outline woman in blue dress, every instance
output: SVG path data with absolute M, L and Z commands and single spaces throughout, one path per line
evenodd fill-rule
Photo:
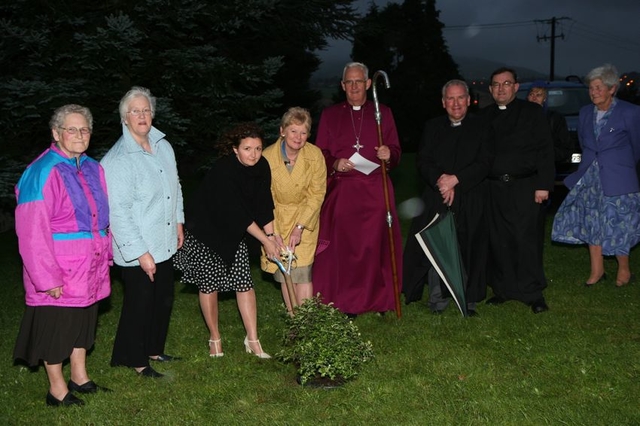
M 606 64 L 592 70 L 586 77 L 592 104 L 582 108 L 579 116 L 578 135 L 583 152 L 582 161 L 577 171 L 566 178 L 564 182 L 570 191 L 555 216 L 552 233 L 552 241 L 574 244 L 589 244 L 591 273 L 584 285 L 591 286 L 605 279 L 603 256 L 615 256 L 618 263 L 616 286 L 628 285 L 632 279 L 629 263 L 629 252 L 640 240 L 640 187 L 638 179 L 638 166 L 640 158 L 640 107 L 615 98 L 619 83 L 618 72 L 614 66 Z

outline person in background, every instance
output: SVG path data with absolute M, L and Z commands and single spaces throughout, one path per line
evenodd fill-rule
M 164 134 L 152 125 L 156 110 L 156 100 L 146 88 L 134 87 L 120 100 L 119 111 L 122 123 L 122 135 L 101 161 L 105 170 L 109 194 L 111 227 L 114 243 L 114 262 L 121 267 L 124 295 L 121 314 L 112 354 L 111 365 L 132 367 L 140 376 L 156 378 L 164 376 L 150 366 L 149 361 L 166 362 L 180 359 L 164 353 L 174 298 L 174 273 L 171 258 L 183 242 L 183 201 L 174 152 Z
M 401 156 L 401 149 L 392 112 L 386 105 L 380 105 L 382 146 L 379 145 L 374 103 L 367 100 L 367 91 L 373 83 L 368 75 L 368 69 L 363 63 L 353 62 L 345 65 L 341 84 L 346 96 L 346 101 L 329 107 L 324 110 L 319 121 L 316 145 L 322 150 L 329 174 L 326 197 L 320 215 L 320 234 L 313 272 L 314 291 L 320 292 L 324 303 L 333 302 L 336 308 L 353 316 L 367 312 L 384 312 L 396 309 L 391 254 L 392 244 L 397 255 L 397 282 L 402 283 L 402 239 L 396 212 L 393 185 L 388 175 L 386 184 L 389 190 L 389 208 L 392 219 L 393 241 L 390 241 L 381 165 L 389 170 L 397 166 Z M 366 162 L 376 169 L 366 169 L 361 166 Z
M 265 149 L 263 155 L 269 163 L 271 171 L 271 191 L 275 206 L 274 215 L 274 234 L 283 238 L 287 246 L 296 256 L 295 266 L 291 268 L 291 281 L 295 284 L 296 304 L 300 305 L 307 299 L 313 296 L 312 270 L 319 232 L 319 215 L 326 191 L 326 168 L 321 150 L 307 141 L 312 122 L 310 114 L 306 109 L 295 107 L 289 109 L 282 117 L 280 128 L 281 136 L 276 142 Z M 289 312 L 293 312 L 283 275 L 274 262 L 263 252 L 261 259 L 261 268 L 267 272 L 273 273 L 276 280 L 281 283 L 283 298 Z
M 548 108 L 548 91 L 544 82 L 534 82 L 527 95 L 527 100 L 541 106 L 545 112 L 550 128 L 554 147 L 554 157 L 556 169 L 569 161 L 572 153 L 572 144 L 568 129 L 566 120 L 564 116 Z M 541 213 L 539 216 L 539 241 L 538 246 L 540 250 L 540 258 L 543 258 L 544 241 L 547 234 L 546 227 L 547 212 L 551 204 L 551 199 L 552 193 L 550 196 L 542 205 Z
M 516 72 L 509 68 L 499 68 L 491 74 L 490 92 L 496 104 L 484 108 L 483 112 L 489 126 L 490 149 L 494 155 L 489 175 L 489 193 L 488 222 L 490 249 L 490 259 L 488 280 L 495 295 L 485 303 L 496 306 L 508 300 L 517 300 L 529 305 L 535 314 L 549 310 L 542 292 L 547 285 L 541 256 L 540 219 L 542 205 L 548 198 L 554 186 L 554 164 L 553 143 L 548 123 L 540 106 L 515 97 L 519 87 Z
M 218 292 L 234 291 L 246 333 L 244 345 L 246 351 L 262 359 L 272 358 L 262 348 L 258 338 L 256 297 L 249 262 L 249 253 L 246 241 L 247 235 L 254 237 L 262 244 L 264 252 L 269 259 L 279 258 L 283 247 L 275 240 L 273 214 L 274 205 L 271 196 L 271 175 L 268 163 L 262 156 L 263 130 L 254 123 L 241 123 L 224 134 L 219 143 L 220 158 L 214 163 L 187 206 L 187 218 L 184 245 L 174 260 L 175 268 L 183 272 L 182 282 L 198 286 L 200 306 L 209 332 L 210 357 L 220 357 L 224 355 L 218 321 Z
M 49 382 L 46 404 L 52 406 L 84 405 L 83 401 L 71 392 L 86 394 L 109 390 L 98 385 L 90 379 L 86 370 L 86 353 L 94 345 L 98 312 L 98 302 L 110 295 L 111 237 L 109 233 L 109 212 L 106 184 L 103 170 L 99 163 L 85 154 L 90 142 L 93 120 L 88 108 L 73 103 L 56 109 L 50 121 L 53 143 L 25 170 L 16 187 L 17 206 L 15 215 L 19 249 L 23 262 L 23 278 L 26 306 L 13 355 L 15 359 L 23 359 L 32 367 L 43 361 Z M 63 374 L 63 362 L 70 359 L 70 380 L 65 382 Z
M 563 115 L 552 110 L 547 106 L 548 94 L 548 90 L 543 83 L 537 82 L 531 87 L 526 99 L 543 107 L 550 127 L 554 146 L 554 158 L 556 165 L 568 162 L 572 153 L 571 139 L 569 133 L 566 120 Z
M 640 189 L 637 169 L 640 159 L 640 107 L 616 98 L 619 82 L 619 76 L 616 68 L 608 63 L 590 71 L 585 78 L 593 105 L 585 105 L 579 112 L 578 135 L 582 151 L 582 160 L 577 171 L 566 178 L 564 184 L 571 189 L 555 215 L 552 232 L 552 239 L 557 242 L 588 245 L 590 258 L 590 274 L 585 283 L 589 288 L 606 278 L 603 256 L 615 256 L 618 264 L 616 286 L 627 286 L 632 280 L 629 262 L 630 249 L 640 241 Z
M 486 266 L 488 247 L 488 235 L 485 214 L 488 193 L 486 179 L 491 159 L 486 138 L 486 125 L 484 120 L 468 114 L 470 99 L 468 85 L 463 81 L 453 79 L 442 87 L 442 103 L 447 115 L 431 119 L 426 123 L 417 156 L 417 166 L 419 173 L 426 185 L 422 197 L 425 206 L 423 213 L 414 219 L 409 232 L 404 254 L 403 290 L 406 304 L 421 299 L 424 280 L 428 276 L 430 309 L 435 313 L 442 313 L 451 299 L 443 296 L 440 278 L 430 270 L 431 265 L 414 236 L 428 224 L 436 214 L 443 214 L 450 209 L 454 214 L 459 244 L 463 262 L 468 279 L 465 291 L 468 316 L 476 316 L 476 303 L 484 300 L 486 293 Z

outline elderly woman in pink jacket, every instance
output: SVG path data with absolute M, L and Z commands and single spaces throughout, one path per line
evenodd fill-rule
M 108 389 L 98 386 L 89 377 L 86 370 L 86 353 L 94 344 L 99 301 L 110 295 L 109 265 L 112 257 L 111 240 L 108 230 L 109 213 L 104 172 L 99 163 L 85 154 L 92 130 L 92 116 L 88 108 L 72 104 L 57 108 L 51 119 L 50 126 L 54 141 L 24 172 L 16 187 L 17 206 L 15 215 L 19 249 L 23 262 L 23 281 L 25 292 L 26 306 L 14 352 L 14 358 L 24 360 L 32 366 L 44 363 L 50 386 L 45 403 L 52 406 L 83 405 L 83 401 L 71 392 L 86 394 Z M 70 358 L 70 380 L 65 382 L 62 370 L 63 362 Z

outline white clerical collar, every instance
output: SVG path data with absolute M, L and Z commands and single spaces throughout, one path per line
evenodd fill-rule
M 352 109 L 356 111 L 357 111 L 361 110 L 362 106 L 360 105 L 352 105 Z
M 460 121 L 450 121 L 451 128 L 452 127 L 457 127 L 461 125 L 462 124 L 462 120 L 458 120 Z
M 501 110 L 505 110 L 507 109 L 507 105 L 498 105 L 498 108 Z

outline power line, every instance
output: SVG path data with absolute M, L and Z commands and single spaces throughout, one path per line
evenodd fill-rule
M 625 46 L 631 46 L 640 48 L 640 42 L 634 41 L 624 37 L 609 33 L 598 28 L 575 20 L 567 17 L 558 18 L 556 19 L 572 21 L 568 31 L 567 39 L 575 30 L 576 35 L 584 37 L 592 41 L 597 41 L 605 44 L 610 43 L 614 44 L 618 42 L 620 48 L 627 50 Z M 549 23 L 550 19 L 506 22 L 479 24 L 475 23 L 463 25 L 458 25 L 444 26 L 442 31 L 465 31 L 471 28 L 478 29 L 496 29 L 520 27 L 536 26 L 540 23 Z
M 561 38 L 568 41 L 574 38 L 580 38 L 592 43 L 598 43 L 607 47 L 626 51 L 636 54 L 640 46 L 640 42 L 602 30 L 602 29 L 580 22 L 568 17 L 560 18 L 542 19 L 524 21 L 504 22 L 491 23 L 444 26 L 443 32 L 467 31 L 471 30 L 492 29 L 523 28 L 535 25 L 538 29 L 540 24 L 552 24 L 552 35 L 536 36 L 539 41 L 545 41 L 550 40 L 552 45 L 551 74 L 553 74 L 553 50 L 555 38 Z M 556 26 L 560 28 L 562 34 L 558 36 L 554 33 Z M 570 23 L 566 28 L 562 21 L 569 21 Z
M 578 36 L 591 41 L 607 45 L 616 48 L 629 51 L 637 54 L 637 49 L 640 49 L 640 43 L 627 38 L 625 38 L 601 31 L 595 28 L 577 21 L 573 21 L 573 23 L 569 29 L 567 38 L 572 35 Z
M 518 22 L 497 23 L 483 24 L 471 24 L 465 25 L 445 26 L 442 30 L 455 30 L 453 31 L 462 30 L 467 30 L 471 28 L 485 29 L 483 28 L 491 29 L 500 28 L 519 27 L 535 25 L 534 24 L 535 21 L 520 21 Z

